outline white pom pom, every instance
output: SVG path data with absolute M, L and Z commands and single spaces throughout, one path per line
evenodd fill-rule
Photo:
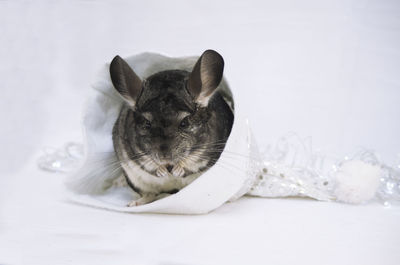
M 336 178 L 336 187 L 334 193 L 338 201 L 356 204 L 360 203 L 365 202 L 373 198 L 379 186 L 379 181 L 381 173 L 380 167 L 378 166 L 371 165 L 359 160 L 355 160 L 346 162 L 342 165 L 337 173 Z

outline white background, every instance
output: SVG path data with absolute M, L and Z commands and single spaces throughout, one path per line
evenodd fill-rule
M 396 1 L 180 1 L 0 1 L 0 116 L 1 120 L 0 195 L 2 201 L 0 230 L 0 264 L 285 264 L 398 264 L 400 259 L 399 208 L 386 209 L 378 204 L 362 206 L 320 203 L 308 200 L 272 200 L 248 198 L 225 206 L 209 215 L 192 217 L 186 216 L 133 215 L 110 213 L 66 203 L 59 194 L 60 176 L 38 171 L 35 163 L 42 147 L 49 146 L 57 147 L 68 141 L 82 141 L 80 122 L 82 109 L 93 78 L 99 67 L 117 54 L 126 56 L 149 50 L 172 56 L 199 55 L 208 48 L 217 50 L 225 59 L 225 76 L 246 109 L 257 140 L 261 147 L 271 144 L 288 132 L 295 132 L 302 137 L 312 136 L 314 147 L 326 153 L 344 156 L 360 148 L 374 149 L 386 163 L 394 165 L 400 151 L 400 3 Z

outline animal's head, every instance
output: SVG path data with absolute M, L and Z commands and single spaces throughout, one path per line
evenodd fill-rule
M 196 63 L 191 72 L 179 70 L 170 70 L 157 73 L 144 80 L 140 79 L 126 62 L 121 57 L 116 56 L 111 63 L 110 68 L 111 79 L 115 88 L 133 111 L 133 123 L 129 125 L 127 137 L 132 137 L 131 148 L 137 153 L 146 153 L 155 169 L 160 166 L 164 166 L 169 172 L 183 163 L 188 163 L 206 159 L 201 157 L 202 149 L 206 149 L 206 144 L 216 139 L 211 130 L 214 112 L 207 106 L 222 79 L 224 63 L 223 59 L 216 51 L 206 50 Z M 197 153 L 197 157 L 190 156 Z M 182 173 L 175 173 L 181 176 Z

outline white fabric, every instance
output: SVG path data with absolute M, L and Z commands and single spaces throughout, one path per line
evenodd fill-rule
M 177 193 L 145 205 L 128 208 L 127 203 L 140 196 L 127 187 L 116 188 L 113 184 L 122 173 L 119 167 L 107 165 L 119 164 L 114 152 L 112 140 L 112 130 L 121 108 L 123 101 L 112 85 L 109 72 L 109 64 L 105 64 L 94 84 L 95 94 L 90 97 L 84 117 L 83 125 L 86 139 L 85 158 L 82 166 L 74 175 L 67 178 L 67 183 L 71 190 L 78 194 L 70 196 L 73 200 L 85 204 L 112 210 L 127 212 L 144 212 L 186 214 L 198 214 L 207 213 L 217 208 L 227 201 L 236 199 L 247 193 L 251 195 L 266 197 L 281 197 L 294 196 L 309 197 L 321 200 L 335 200 L 350 203 L 362 203 L 371 200 L 377 193 L 380 184 L 384 186 L 387 183 L 378 183 L 382 174 L 378 166 L 373 166 L 358 160 L 345 163 L 328 178 L 328 171 L 323 171 L 319 174 L 309 174 L 318 169 L 310 164 L 300 164 L 295 167 L 293 163 L 305 160 L 316 160 L 315 154 L 310 151 L 308 155 L 295 156 L 290 164 L 284 159 L 276 161 L 264 161 L 270 165 L 262 164 L 255 141 L 251 134 L 248 122 L 243 117 L 244 111 L 241 107 L 240 100 L 236 99 L 224 79 L 218 89 L 229 96 L 229 104 L 233 95 L 235 110 L 235 117 L 233 127 L 223 152 L 216 164 L 192 183 Z M 173 58 L 153 53 L 142 53 L 125 59 L 142 80 L 159 71 L 175 69 L 191 71 L 197 59 L 196 57 Z M 296 153 L 300 150 L 290 148 L 284 152 L 280 149 L 278 153 L 286 157 L 290 153 Z M 274 154 L 268 154 L 272 158 Z
M 120 96 L 114 90 L 110 78 L 107 64 L 99 74 L 98 80 L 93 84 L 96 92 L 89 100 L 83 123 L 86 140 L 86 158 L 80 170 L 67 178 L 67 184 L 73 192 L 81 193 L 76 195 L 71 195 L 72 199 L 78 202 L 98 207 L 125 212 L 144 212 L 186 214 L 200 214 L 210 212 L 229 200 L 238 198 L 247 192 L 250 187 L 250 183 L 260 168 L 257 149 L 248 124 L 243 115 L 239 100 L 234 99 L 235 111 L 235 116 L 232 130 L 222 154 L 217 163 L 189 185 L 177 193 L 145 205 L 133 207 L 125 206 L 135 197 L 129 188 L 115 188 L 109 185 L 120 175 L 120 170 L 105 168 L 106 161 L 115 160 L 112 138 L 112 128 L 119 114 L 120 109 L 123 102 Z M 177 58 L 171 58 L 152 53 L 144 53 L 125 59 L 139 77 L 143 79 L 157 72 L 170 69 L 177 69 L 191 71 L 197 58 L 193 57 Z M 218 88 L 224 91 L 230 90 L 224 80 Z M 90 157 L 102 157 L 98 163 L 93 163 Z

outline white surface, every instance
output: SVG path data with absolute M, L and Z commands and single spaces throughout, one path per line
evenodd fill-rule
M 224 55 L 226 66 L 225 74 L 237 98 L 241 97 L 250 114 L 250 121 L 260 146 L 266 146 L 288 131 L 294 131 L 303 136 L 312 136 L 316 147 L 327 153 L 345 155 L 360 146 L 377 150 L 385 161 L 393 164 L 400 149 L 400 125 L 398 121 L 400 112 L 400 4 L 396 1 L 341 1 L 245 1 L 198 1 L 191 3 L 184 1 L 45 1 L 30 2 L 0 1 L 0 54 L 1 100 L 0 109 L 1 125 L 0 242 L 0 264 L 292 264 L 398 264 L 400 259 L 399 207 L 385 208 L 376 204 L 357 206 L 292 199 L 276 200 L 248 198 L 226 205 L 210 214 L 201 216 L 135 215 L 122 214 L 84 207 L 65 202 L 60 191 L 61 176 L 38 171 L 35 162 L 42 146 L 60 146 L 68 140 L 81 140 L 80 120 L 82 107 L 94 74 L 101 65 L 117 54 L 124 56 L 144 51 L 153 51 L 175 56 L 198 54 L 211 47 Z
M 59 193 L 60 178 L 53 174 L 40 172 L 35 174 L 35 179 L 27 180 L 19 190 L 25 197 L 9 197 L 14 203 L 6 208 L 7 216 L 1 221 L 2 233 L 0 241 L 1 264 L 170 264 L 354 264 L 398 264 L 400 239 L 398 231 L 400 217 L 399 208 L 386 208 L 376 204 L 357 206 L 343 204 L 318 202 L 310 200 L 245 198 L 233 203 L 226 204 L 210 214 L 194 216 L 143 214 L 124 214 L 75 205 L 63 200 L 63 195 Z M 47 184 L 32 191 L 36 183 Z M 28 174 L 33 171 L 29 167 L 24 174 Z

